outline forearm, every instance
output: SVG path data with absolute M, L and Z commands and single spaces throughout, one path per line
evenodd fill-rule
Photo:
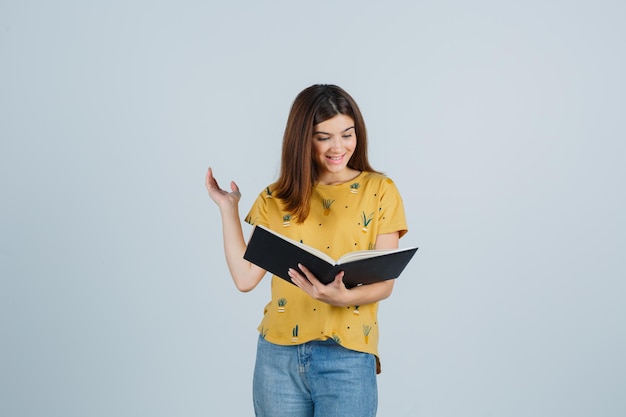
M 241 291 L 250 291 L 256 286 L 266 272 L 243 258 L 247 246 L 244 237 L 237 205 L 227 208 L 221 209 L 222 225 L 225 258 L 231 275 L 236 287 Z
M 391 295 L 393 288 L 394 280 L 388 280 L 366 285 L 358 286 L 348 290 L 344 293 L 346 296 L 342 303 L 341 307 L 350 306 L 371 304 L 386 299 Z
M 363 305 L 380 301 L 387 298 L 391 295 L 395 281 L 393 279 L 355 287 L 351 289 L 346 293 L 347 297 L 346 301 L 348 305 Z M 396 249 L 398 246 L 399 234 L 396 232 L 377 236 L 376 245 L 376 249 Z

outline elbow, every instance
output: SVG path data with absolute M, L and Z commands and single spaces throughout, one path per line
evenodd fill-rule
M 386 299 L 390 297 L 393 291 L 394 284 L 394 280 L 387 280 L 387 281 L 383 283 L 385 284 L 385 288 L 382 294 L 381 295 L 381 301 Z
M 233 279 L 234 283 L 238 291 L 245 293 L 252 291 L 256 286 L 258 283 L 258 281 L 243 279 Z
M 378 302 L 381 301 L 388 299 L 391 296 L 391 292 L 385 292 L 381 294 L 380 294 L 376 301 Z
M 244 293 L 252 291 L 258 284 L 262 278 L 265 272 L 259 269 L 257 274 L 257 271 L 239 271 L 235 273 L 231 271 L 231 276 L 236 287 L 239 291 Z
M 243 293 L 245 293 L 249 292 L 254 289 L 254 286 L 247 285 L 235 284 L 237 290 Z

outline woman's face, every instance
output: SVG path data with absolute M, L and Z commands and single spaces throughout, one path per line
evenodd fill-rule
M 354 171 L 347 166 L 348 163 L 354 152 L 357 142 L 353 118 L 342 114 L 339 114 L 331 118 L 314 126 L 313 143 L 313 158 L 318 170 L 318 179 L 320 183 L 332 184 L 347 181 L 353 177 Z

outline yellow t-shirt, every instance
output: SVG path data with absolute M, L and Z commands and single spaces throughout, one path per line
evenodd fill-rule
M 245 220 L 252 225 L 260 224 L 288 237 L 319 249 L 335 259 L 346 253 L 357 250 L 373 249 L 378 235 L 398 231 L 401 237 L 408 231 L 402 199 L 393 181 L 382 174 L 363 172 L 354 179 L 346 183 L 337 185 L 316 185 L 313 190 L 309 217 L 301 224 L 292 220 L 291 214 L 285 210 L 280 199 L 273 197 L 272 186 L 267 187 L 257 198 Z M 314 299 L 294 285 L 274 276 L 271 285 L 272 298 L 265 308 L 264 317 L 259 327 L 262 337 L 273 344 L 286 345 L 300 344 L 313 340 L 332 338 L 346 348 L 378 355 L 378 303 L 358 306 L 336 307 Z

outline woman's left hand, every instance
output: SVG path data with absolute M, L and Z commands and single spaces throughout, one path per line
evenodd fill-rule
M 335 280 L 326 285 L 320 282 L 305 266 L 298 264 L 298 268 L 304 273 L 304 276 L 295 269 L 290 269 L 288 272 L 292 282 L 313 298 L 334 306 L 343 307 L 351 305 L 350 300 L 350 291 L 343 282 L 344 271 L 340 271 L 335 277 Z
M 322 283 L 304 266 L 299 263 L 298 268 L 303 272 L 301 273 L 295 269 L 290 269 L 288 273 L 293 283 L 313 298 L 334 306 L 342 307 L 368 304 L 380 301 L 387 298 L 391 295 L 393 289 L 394 283 L 392 279 L 354 287 L 348 289 L 343 282 L 344 272 L 342 271 L 338 273 L 333 281 L 326 285 Z M 399 235 L 398 231 L 377 236 L 375 247 L 378 249 L 394 249 L 398 247 Z

